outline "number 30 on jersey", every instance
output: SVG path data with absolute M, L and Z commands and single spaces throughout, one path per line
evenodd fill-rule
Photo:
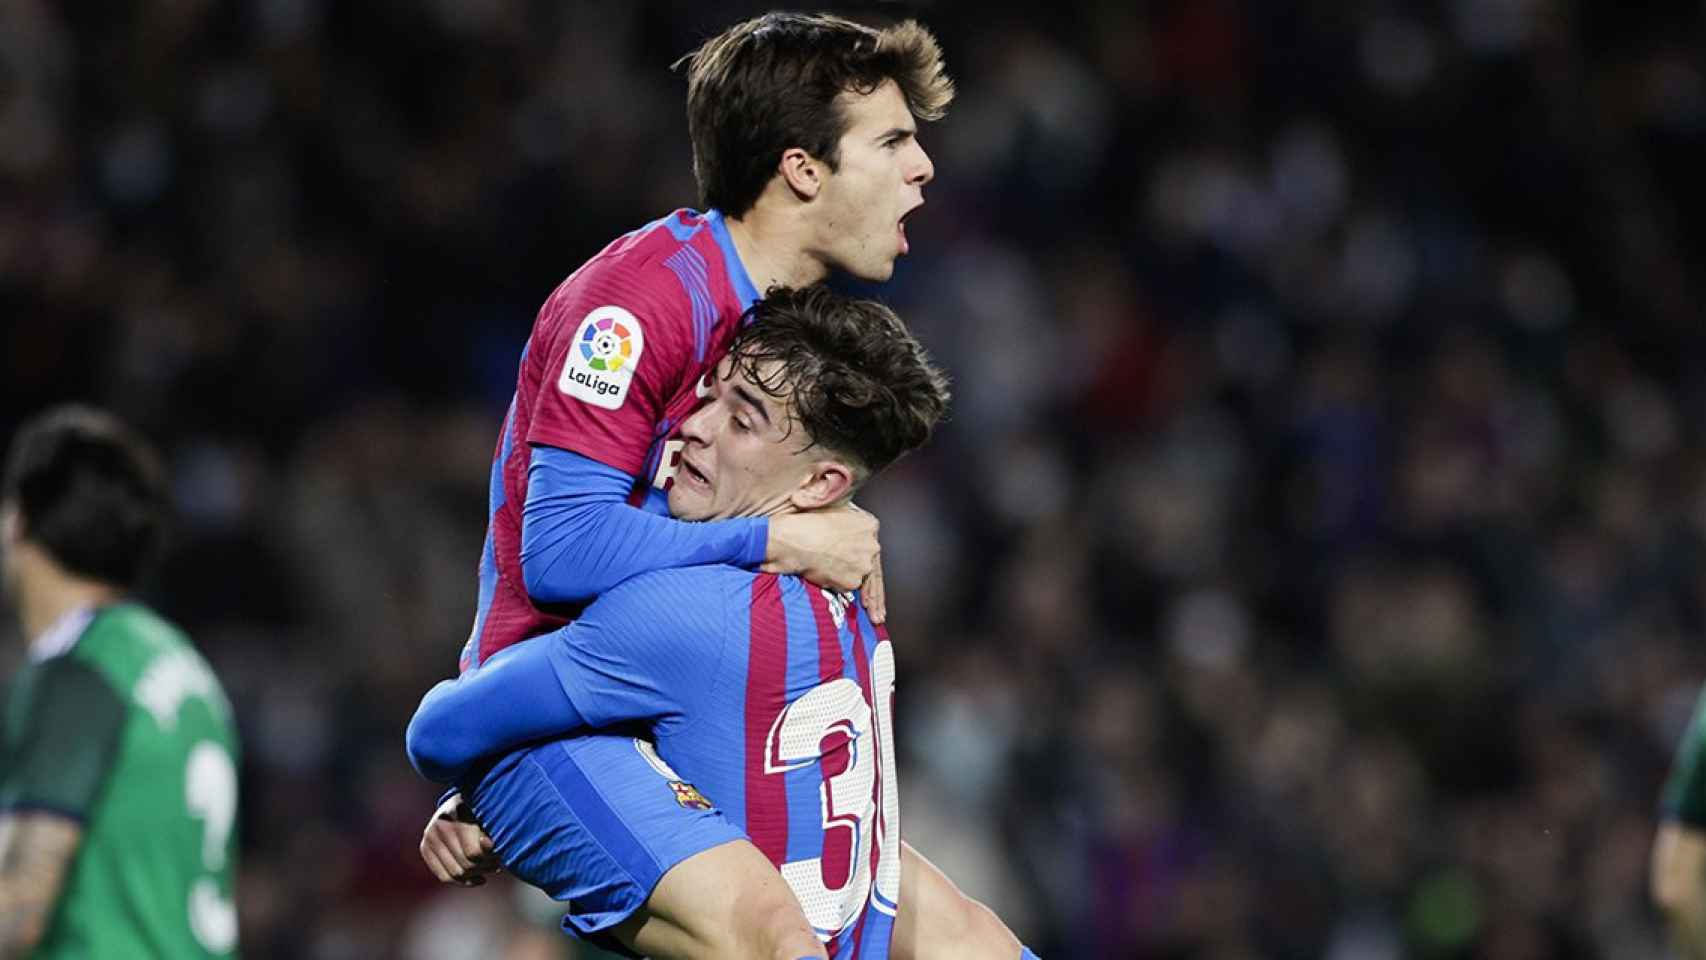
M 788 705 L 773 723 L 766 746 L 765 773 L 776 776 L 817 763 L 825 757 L 824 743 L 831 738 L 846 738 L 846 766 L 825 778 L 820 791 L 825 856 L 784 863 L 779 870 L 802 904 L 807 919 L 826 939 L 851 924 L 865 904 L 892 917 L 898 901 L 900 873 L 899 799 L 892 731 L 892 706 L 895 672 L 891 642 L 885 640 L 876 645 L 871 660 L 872 703 L 868 703 L 857 682 L 843 677 L 822 684 Z

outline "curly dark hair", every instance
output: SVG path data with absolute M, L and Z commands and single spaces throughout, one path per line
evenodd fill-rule
M 169 510 L 168 486 L 161 462 L 141 436 L 111 414 L 87 406 L 70 405 L 51 409 L 23 424 L 12 443 L 0 484 L 0 500 L 17 505 L 25 538 L 43 547 L 67 572 L 125 588 L 136 586 L 158 553 L 164 538 Z
M 774 12 L 734 25 L 676 62 L 675 68 L 685 67 L 688 78 L 687 113 L 701 203 L 737 219 L 750 210 L 775 172 L 783 151 L 798 146 L 835 169 L 839 161 L 838 144 L 848 125 L 838 98 L 844 91 L 867 95 L 887 80 L 895 80 L 914 116 L 923 122 L 941 119 L 954 95 L 954 84 L 945 72 L 939 43 L 927 28 L 910 20 L 880 30 L 830 15 Z
M 847 457 L 862 471 L 861 481 L 927 441 L 946 411 L 950 398 L 948 380 L 894 312 L 880 302 L 848 298 L 820 284 L 797 289 L 775 287 L 748 311 L 748 320 L 729 349 L 730 375 L 739 371 L 769 395 L 784 402 L 792 419 L 805 430 L 812 443 Z

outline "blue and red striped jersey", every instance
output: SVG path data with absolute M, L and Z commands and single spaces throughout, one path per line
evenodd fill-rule
M 653 484 L 661 488 L 674 471 L 681 444 L 674 438 L 678 425 L 702 398 L 701 386 L 723 356 L 744 312 L 759 297 L 738 258 L 722 215 L 681 209 L 619 238 L 568 277 L 543 304 L 521 358 L 516 387 L 495 451 L 489 486 L 489 524 L 479 567 L 479 588 L 475 620 L 459 662 L 466 671 L 504 647 L 565 624 L 571 611 L 539 609 L 528 596 L 521 569 L 522 522 L 533 444 L 566 449 L 640 478 L 630 502 L 641 506 Z
M 650 724 L 660 756 L 747 834 L 778 868 L 801 902 L 807 916 L 837 960 L 877 960 L 887 957 L 900 885 L 900 827 L 892 723 L 895 660 L 887 633 L 870 622 L 856 596 L 834 595 L 795 577 L 756 573 L 731 566 L 710 565 L 652 572 L 629 580 L 600 597 L 573 626 L 548 639 L 557 678 L 587 723 L 598 728 L 642 720 Z

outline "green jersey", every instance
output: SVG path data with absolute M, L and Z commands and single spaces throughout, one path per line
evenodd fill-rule
M 1661 811 L 1666 818 L 1677 820 L 1697 829 L 1706 829 L 1706 688 L 1703 689 L 1692 716 L 1678 747 L 1673 765 L 1661 795 Z
M 32 646 L 30 660 L 14 679 L 0 734 L 0 810 L 51 810 L 83 822 L 82 841 L 36 956 L 44 958 L 222 958 L 236 956 L 237 925 L 233 896 L 236 864 L 237 744 L 230 707 L 213 671 L 181 632 L 142 606 L 119 605 L 69 616 Z

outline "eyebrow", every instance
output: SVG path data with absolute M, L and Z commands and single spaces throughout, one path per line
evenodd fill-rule
M 732 384 L 731 388 L 743 401 L 755 408 L 767 424 L 771 423 L 769 415 L 764 405 L 742 384 Z
M 912 137 L 916 135 L 916 128 L 899 127 L 895 127 L 887 130 L 876 138 L 877 142 L 885 142 L 890 139 L 895 137 L 906 138 Z

